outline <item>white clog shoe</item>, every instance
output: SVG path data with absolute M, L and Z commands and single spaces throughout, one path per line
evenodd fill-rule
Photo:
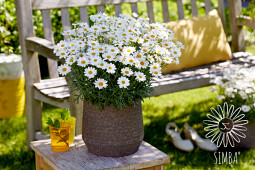
M 194 147 L 191 141 L 188 139 L 183 140 L 180 135 L 180 131 L 176 124 L 172 122 L 171 122 L 167 124 L 166 129 L 166 133 L 170 136 L 170 140 L 176 148 L 177 148 L 183 151 L 189 152 L 193 150 L 194 148 Z M 172 127 L 175 129 L 170 129 Z
M 189 139 L 200 148 L 204 150 L 212 152 L 217 150 L 218 149 L 217 146 L 208 139 L 204 139 L 200 137 L 196 131 L 191 127 L 190 127 L 188 123 L 186 122 L 184 126 L 184 133 L 186 138 Z

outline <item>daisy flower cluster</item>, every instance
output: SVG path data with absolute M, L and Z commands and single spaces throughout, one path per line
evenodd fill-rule
M 124 89 L 128 90 L 131 95 L 135 89 L 149 88 L 151 81 L 160 78 L 162 66 L 166 64 L 174 63 L 178 64 L 181 51 L 185 46 L 180 42 L 173 43 L 174 33 L 158 23 L 149 24 L 147 19 L 137 18 L 137 14 L 133 14 L 134 17 L 123 15 L 119 17 L 110 17 L 104 13 L 99 13 L 96 15 L 91 15 L 90 19 L 94 24 L 91 26 L 86 23 L 81 23 L 73 24 L 74 29 L 62 32 L 69 37 L 69 41 L 60 41 L 54 49 L 55 54 L 66 62 L 59 66 L 58 70 L 61 75 L 65 75 L 70 74 L 74 84 L 79 84 L 78 90 L 83 89 L 83 96 L 91 92 L 92 88 L 97 89 L 97 93 L 104 90 L 110 92 L 114 89 L 119 92 Z M 132 94 L 138 98 L 148 97 L 142 95 Z M 85 87 L 91 90 L 85 92 Z
M 255 112 L 255 101 L 254 103 L 255 95 L 255 69 L 253 68 L 245 68 L 237 66 L 237 67 L 230 68 L 225 70 L 222 76 L 215 77 L 212 81 L 213 83 L 217 85 L 217 87 L 213 86 L 209 89 L 213 92 L 218 91 L 219 95 L 218 94 L 217 99 L 226 101 L 233 104 L 238 107 L 241 107 L 242 111 L 245 112 Z

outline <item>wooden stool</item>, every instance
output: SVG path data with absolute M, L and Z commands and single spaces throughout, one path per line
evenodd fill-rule
M 50 139 L 31 142 L 30 147 L 35 151 L 36 155 L 36 170 L 43 170 L 59 169 L 68 170 L 70 169 L 75 170 L 79 170 L 110 169 L 119 169 L 124 170 L 131 169 L 162 170 L 164 169 L 164 165 L 170 162 L 169 156 L 162 152 L 157 149 L 148 143 L 143 141 L 138 151 L 132 155 L 121 157 L 103 157 L 94 155 L 88 152 L 85 144 L 82 139 L 81 135 L 75 137 L 75 141 L 70 147 L 69 151 L 60 153 L 58 152 L 53 152 L 51 148 L 51 143 Z

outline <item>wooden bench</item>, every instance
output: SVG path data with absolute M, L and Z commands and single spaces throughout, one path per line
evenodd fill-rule
M 71 114 L 77 118 L 76 130 L 76 134 L 81 134 L 82 108 L 82 101 L 79 105 L 74 103 L 74 94 L 69 95 L 69 89 L 67 85 L 67 81 L 63 77 L 59 77 L 57 71 L 57 62 L 58 58 L 53 54 L 54 42 L 50 13 L 50 9 L 61 8 L 62 25 L 64 30 L 71 28 L 70 18 L 68 8 L 79 7 L 80 13 L 80 20 L 83 22 L 88 22 L 88 17 L 87 6 L 97 6 L 97 11 L 104 12 L 106 3 L 115 5 L 115 12 L 117 16 L 122 13 L 121 8 L 121 3 L 131 3 L 132 12 L 139 12 L 137 5 L 138 2 L 146 2 L 148 15 L 151 23 L 155 22 L 153 10 L 153 5 L 152 0 L 15 0 L 17 17 L 21 48 L 26 81 L 26 104 L 27 126 L 27 136 L 28 148 L 31 141 L 44 138 L 41 132 L 42 127 L 41 116 L 41 110 L 42 102 L 48 103 L 59 107 L 70 108 Z M 250 66 L 254 65 L 254 57 L 246 53 L 234 53 L 232 61 L 211 64 L 189 69 L 178 71 L 163 75 L 163 79 L 153 82 L 152 85 L 155 89 L 155 93 L 150 96 L 155 96 L 184 90 L 197 88 L 210 85 L 210 77 L 221 74 L 224 68 L 238 64 L 242 65 L 247 64 Z M 228 0 L 232 40 L 232 47 L 234 52 L 244 51 L 244 41 L 242 25 L 246 25 L 255 28 L 255 21 L 251 21 L 245 17 L 243 21 L 237 20 L 241 13 L 241 0 Z M 33 9 L 42 11 L 44 33 L 45 39 L 35 37 L 33 25 L 32 14 Z M 50 79 L 44 80 L 40 80 L 40 72 L 38 60 L 38 53 L 46 57 L 48 62 Z M 226 31 L 226 19 L 224 9 L 224 0 L 218 0 L 218 9 L 223 25 Z M 164 18 L 164 22 L 169 22 L 170 19 L 167 0 L 161 0 Z M 183 4 L 182 0 L 176 0 L 179 19 L 183 19 L 184 15 Z M 196 0 L 191 0 L 191 10 L 194 17 L 198 17 L 198 12 Z M 211 9 L 211 0 L 205 0 L 205 10 L 207 14 Z
M 147 143 L 143 141 L 137 152 L 128 156 L 122 157 L 103 157 L 94 155 L 88 152 L 86 146 L 83 141 L 81 135 L 75 137 L 74 144 L 71 145 L 69 151 L 62 153 L 53 152 L 51 148 L 51 140 L 43 140 L 31 142 L 31 148 L 35 151 L 36 155 L 36 170 L 50 170 L 55 169 L 72 170 L 70 169 L 80 170 L 84 169 L 85 170 L 108 169 L 117 170 L 138 169 L 147 170 L 164 170 L 164 165 L 170 162 L 169 156 Z

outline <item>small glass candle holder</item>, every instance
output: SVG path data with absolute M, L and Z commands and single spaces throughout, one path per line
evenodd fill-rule
M 55 127 L 53 127 L 49 125 L 51 141 L 52 150 L 55 152 L 64 152 L 69 150 L 69 144 L 70 128 L 70 124 L 66 122 L 60 122 L 60 126 L 59 128 Z

